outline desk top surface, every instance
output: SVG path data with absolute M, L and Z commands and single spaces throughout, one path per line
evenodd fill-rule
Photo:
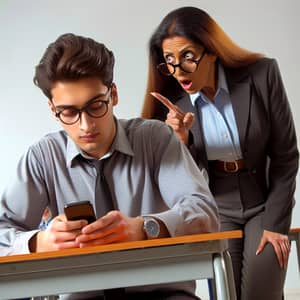
M 8 256 L 4 256 L 0 257 L 0 263 L 5 263 L 22 261 L 33 260 L 45 259 L 68 256 L 77 255 L 83 255 L 104 252 L 109 252 L 145 248 L 156 247 L 174 245 L 205 242 L 242 237 L 242 231 L 238 230 L 233 231 L 217 232 L 212 233 L 198 234 L 175 237 L 163 238 L 159 239 L 147 240 L 128 242 L 119 243 L 97 246 L 82 248 L 78 248 L 66 249 L 58 251 L 24 254 Z

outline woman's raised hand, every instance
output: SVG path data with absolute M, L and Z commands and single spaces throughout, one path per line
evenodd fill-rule
M 167 114 L 167 118 L 164 122 L 173 128 L 173 129 L 176 133 L 180 140 L 181 140 L 186 144 L 188 144 L 189 131 L 192 126 L 194 122 L 194 114 L 190 112 L 184 113 L 179 107 L 174 104 L 168 99 L 160 94 L 156 92 L 152 92 L 151 95 L 153 96 L 169 109 L 169 113 Z

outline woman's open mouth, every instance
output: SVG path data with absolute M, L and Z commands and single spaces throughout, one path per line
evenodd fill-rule
M 188 90 L 190 89 L 192 85 L 192 81 L 190 80 L 180 80 L 179 82 L 180 84 L 184 90 Z

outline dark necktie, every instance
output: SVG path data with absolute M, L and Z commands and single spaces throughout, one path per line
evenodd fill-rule
M 105 160 L 97 160 L 93 161 L 93 164 L 97 171 L 97 174 L 95 190 L 95 205 L 97 219 L 103 216 L 109 212 L 110 211 L 114 209 L 114 206 L 110 190 L 108 184 L 104 175 L 104 165 L 107 160 L 108 159 L 103 159 Z
M 104 166 L 107 159 L 100 160 L 96 160 L 92 162 L 97 171 L 97 174 L 95 190 L 95 200 L 96 214 L 97 218 L 102 217 L 110 211 L 114 209 L 114 206 L 110 190 L 108 184 L 104 175 Z M 122 300 L 126 299 L 125 290 L 124 288 L 117 288 L 113 289 L 107 289 L 103 291 L 105 300 L 118 300 L 116 299 Z

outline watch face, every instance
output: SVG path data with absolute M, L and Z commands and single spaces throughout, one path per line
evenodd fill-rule
M 158 237 L 160 232 L 159 223 L 154 219 L 149 219 L 145 220 L 145 230 L 148 237 L 149 238 L 154 238 Z

